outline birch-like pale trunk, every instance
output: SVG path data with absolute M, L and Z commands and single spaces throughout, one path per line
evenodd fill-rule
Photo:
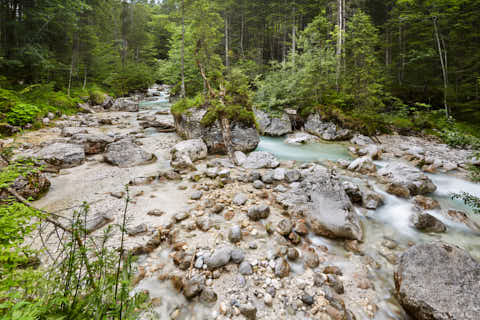
M 439 30 L 437 22 L 438 18 L 433 16 L 433 21 L 435 37 L 440 61 L 442 70 L 443 83 L 444 89 L 443 101 L 445 110 L 446 117 L 448 118 L 450 115 L 449 109 L 447 101 L 448 80 L 447 67 L 447 52 L 443 43 L 443 50 L 442 47 L 442 42 L 440 38 Z
M 181 54 L 181 98 L 185 98 L 186 96 L 185 81 L 185 60 L 184 56 L 185 46 L 185 15 L 184 0 L 182 0 L 181 6 L 182 16 L 182 33 Z

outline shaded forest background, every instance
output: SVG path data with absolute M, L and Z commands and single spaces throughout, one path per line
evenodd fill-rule
M 293 1 L 201 0 L 128 1 L 114 0 L 40 0 L 34 1 L 2 0 L 0 22 L 0 84 L 3 89 L 0 104 L 6 115 L 16 103 L 73 107 L 79 101 L 89 99 L 99 103 L 103 92 L 118 96 L 145 89 L 155 82 L 172 84 L 174 94 L 182 95 L 182 72 L 183 68 L 186 95 L 192 97 L 206 89 L 198 67 L 199 60 L 210 80 L 217 86 L 233 72 L 246 78 L 255 106 L 275 111 L 284 108 L 296 108 L 305 114 L 318 107 L 341 122 L 370 121 L 372 116 L 377 124 L 373 131 L 383 126 L 380 122 L 408 130 L 419 127 L 432 128 L 428 121 L 438 123 L 446 119 L 425 120 L 425 115 L 441 113 L 474 124 L 480 119 L 479 97 L 480 73 L 480 2 L 472 0 L 351 0 L 297 0 Z

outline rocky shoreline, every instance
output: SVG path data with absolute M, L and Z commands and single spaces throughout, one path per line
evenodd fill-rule
M 320 138 L 328 140 L 348 140 L 349 151 L 359 158 L 319 164 L 284 161 L 266 152 L 242 153 L 255 149 L 250 141 L 246 150 L 239 149 L 235 154 L 237 167 L 227 157 L 215 155 L 216 144 L 203 140 L 204 134 L 187 135 L 184 142 L 176 133 L 161 131 L 175 126 L 175 121 L 165 108 L 143 110 L 137 99 L 114 101 L 111 108 L 52 121 L 46 128 L 18 136 L 16 156 L 32 156 L 42 159 L 51 172 L 42 174 L 42 193 L 51 190 L 34 204 L 52 212 L 89 202 L 91 208 L 89 220 L 93 237 L 101 235 L 104 227 L 119 221 L 124 204 L 124 186 L 128 185 L 132 201 L 129 214 L 127 249 L 140 256 L 136 290 L 149 290 L 153 308 L 161 319 L 408 319 L 406 310 L 416 319 L 474 319 L 479 314 L 480 268 L 472 253 L 478 260 L 480 247 L 473 245 L 468 248 L 478 251 L 471 252 L 435 241 L 456 233 L 458 227 L 472 239 L 480 233 L 479 223 L 466 214 L 432 198 L 438 187 L 432 177 L 432 173 L 449 173 L 457 177 L 465 177 L 472 153 L 467 150 L 454 150 L 443 144 L 416 137 L 382 136 L 376 141 L 324 123 L 314 115 L 305 125 L 306 132 L 294 132 L 284 120 L 265 120 L 262 131 L 274 135 L 292 132 L 287 138 L 288 143 L 309 143 Z M 391 201 L 390 197 L 414 208 L 408 227 L 422 236 L 410 237 L 372 218 Z M 433 262 L 437 265 L 438 276 L 426 277 Z M 149 95 L 167 99 L 163 87 Z M 115 234 L 109 242 L 112 247 L 118 247 L 119 235 Z M 261 140 L 252 135 L 238 134 L 245 141 Z M 19 181 L 14 188 L 34 193 Z

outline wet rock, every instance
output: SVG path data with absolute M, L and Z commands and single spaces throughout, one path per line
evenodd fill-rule
M 471 320 L 477 320 L 480 313 L 480 264 L 465 251 L 458 247 L 440 242 L 416 245 L 410 248 L 401 256 L 400 262 L 394 274 L 395 287 L 402 306 L 416 319 L 427 320 L 435 319 L 442 320 L 458 319 Z
M 84 149 L 82 146 L 74 144 L 58 143 L 53 143 L 43 148 L 38 154 L 38 158 L 46 162 L 51 165 L 62 168 L 70 168 L 78 166 L 82 164 L 85 160 L 85 154 Z
M 413 198 L 414 203 L 419 207 L 425 210 L 429 210 L 438 209 L 440 208 L 440 206 L 439 202 L 431 198 L 426 197 L 424 196 L 418 195 Z
M 289 219 L 282 219 L 277 225 L 277 232 L 283 236 L 286 236 L 290 234 L 294 226 L 293 222 Z
M 303 236 L 307 235 L 309 233 L 307 225 L 304 221 L 305 220 L 300 220 L 296 222 L 295 226 L 294 231 L 300 235 Z
M 85 231 L 86 229 L 87 234 L 91 233 L 99 229 L 108 224 L 114 220 L 111 216 L 105 213 L 104 213 L 96 215 L 93 219 L 87 221 Z
M 394 183 L 390 183 L 392 184 L 388 184 L 387 189 L 386 191 L 391 194 L 395 195 L 402 198 L 408 199 L 411 196 L 410 191 L 407 186 L 400 184 Z
M 230 262 L 231 257 L 232 253 L 232 248 L 227 246 L 226 246 L 215 249 L 213 253 L 207 257 L 205 261 L 209 270 L 217 269 L 226 265 Z
M 433 216 L 427 213 L 423 212 L 414 212 L 410 217 L 410 221 L 413 226 L 418 230 L 426 232 L 441 233 L 445 232 L 447 229 L 445 225 L 439 220 Z
M 176 214 L 175 214 L 174 218 L 176 222 L 180 222 L 184 220 L 189 218 L 190 216 L 190 214 L 186 211 L 182 211 L 180 212 Z
M 183 141 L 177 144 L 170 150 L 171 156 L 171 166 L 176 169 L 187 169 L 194 168 L 193 162 L 199 160 L 203 159 L 207 157 L 207 147 L 205 143 L 200 139 L 189 140 Z
M 72 136 L 71 142 L 75 144 L 80 144 L 84 146 L 85 153 L 89 155 L 98 154 L 104 152 L 107 145 L 115 141 L 113 138 L 107 135 L 101 134 L 87 134 L 79 133 Z
M 383 240 L 381 244 L 385 247 L 392 250 L 396 249 L 398 247 L 398 243 L 395 240 L 386 238 L 386 239 Z
M 147 164 L 152 162 L 155 160 L 155 156 L 152 154 L 147 152 L 128 139 L 124 139 L 114 143 L 109 144 L 106 149 L 104 157 L 104 161 L 112 165 L 117 166 L 123 168 Z
M 448 210 L 447 214 L 447 218 L 448 218 L 456 222 L 463 224 L 470 229 L 475 232 L 480 233 L 480 225 L 471 219 L 469 217 L 465 212 L 454 210 Z
M 239 265 L 239 269 L 238 270 L 241 275 L 249 275 L 253 274 L 253 270 L 251 264 L 249 262 L 245 261 L 244 261 Z
M 187 113 L 174 115 L 175 125 L 178 134 L 185 139 L 202 139 L 208 147 L 208 153 L 226 153 L 222 131 L 218 120 L 207 126 L 202 124 L 202 120 L 208 111 L 204 108 L 191 108 Z M 256 149 L 260 140 L 257 130 L 253 124 L 248 125 L 242 122 L 233 121 L 230 123 L 233 148 L 235 151 L 250 152 Z
M 346 181 L 344 182 L 343 183 L 343 187 L 346 193 L 350 199 L 352 203 L 357 204 L 362 204 L 363 202 L 363 195 L 359 187 L 351 182 L 347 181 Z
M 320 262 L 319 256 L 318 255 L 315 250 L 311 247 L 305 251 L 304 258 L 304 262 L 306 267 L 313 269 L 319 266 Z
M 264 204 L 260 205 L 254 206 L 248 209 L 248 213 L 247 214 L 250 219 L 254 221 L 258 221 L 259 220 L 268 218 L 268 217 L 270 213 L 270 207 Z
M 295 245 L 299 244 L 301 242 L 301 238 L 300 235 L 299 235 L 295 232 L 291 232 L 288 236 L 288 238 L 290 241 L 291 242 Z
M 238 226 L 234 226 L 229 229 L 228 236 L 229 241 L 233 243 L 236 243 L 242 240 L 242 235 L 241 228 Z
M 318 113 L 314 113 L 309 116 L 305 124 L 305 130 L 310 133 L 328 141 L 336 141 L 347 140 L 351 138 L 352 134 L 349 130 L 337 128 L 336 124 L 329 122 L 324 122 L 321 117 Z
M 375 210 L 384 204 L 384 200 L 383 196 L 377 193 L 373 192 L 366 192 L 368 193 L 364 193 L 362 199 L 363 207 L 370 210 Z
M 282 113 L 280 117 L 276 115 L 272 115 L 258 109 L 254 110 L 256 120 L 259 126 L 259 130 L 263 135 L 276 136 L 282 136 L 288 133 L 292 132 L 292 127 L 289 116 L 285 113 Z
M 250 153 L 248 157 L 242 166 L 249 169 L 274 168 L 278 167 L 280 164 L 273 154 L 263 151 L 257 151 Z
M 277 277 L 282 278 L 286 277 L 289 275 L 290 271 L 290 267 L 287 261 L 283 258 L 278 258 L 275 263 L 274 272 Z
M 257 309 L 253 304 L 250 303 L 246 304 L 240 305 L 239 309 L 241 314 L 247 319 L 250 320 L 254 320 L 256 319 Z
M 297 132 L 290 135 L 288 135 L 284 142 L 288 144 L 296 144 L 296 145 L 300 144 L 304 144 L 313 143 L 319 141 L 319 140 L 316 136 L 303 132 Z
M 358 158 L 351 162 L 349 166 L 348 165 L 348 170 L 361 173 L 366 175 L 368 174 L 375 173 L 377 170 L 375 165 L 372 161 L 370 157 L 366 156 L 364 157 Z
M 352 252 L 359 255 L 363 255 L 363 251 L 361 249 L 360 244 L 358 240 L 345 240 L 344 245 L 345 250 Z
M 434 192 L 437 188 L 429 178 L 418 169 L 400 162 L 391 162 L 378 171 L 378 176 L 382 178 L 387 183 L 391 183 L 387 191 L 387 192 L 398 195 L 406 196 L 408 191 L 409 196 L 422 195 L 428 194 Z M 393 193 L 394 189 L 400 192 Z

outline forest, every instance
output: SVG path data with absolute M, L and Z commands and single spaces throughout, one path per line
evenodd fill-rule
M 141 248 L 124 248 L 134 233 L 129 226 L 128 211 L 149 208 L 148 217 L 164 215 L 167 209 L 155 213 L 148 203 L 177 207 L 169 202 L 191 203 L 218 189 L 232 194 L 211 195 L 210 201 L 232 197 L 224 212 L 228 222 L 245 205 L 268 200 L 285 210 L 276 228 L 265 222 L 261 234 L 281 234 L 285 250 L 266 263 L 277 278 L 287 278 L 297 259 L 304 259 L 308 270 L 326 266 L 316 254 L 308 233 L 337 240 L 349 255 L 365 259 L 350 264 L 374 265 L 360 249 L 364 232 L 373 232 L 375 227 L 355 229 L 371 217 L 367 215 L 334 235 L 292 209 L 288 199 L 281 200 L 281 183 L 309 194 L 301 180 L 325 179 L 349 198 L 347 207 L 374 210 L 383 206 L 402 217 L 402 209 L 415 217 L 419 211 L 437 210 L 450 205 L 456 208 L 444 213 L 464 228 L 459 231 L 434 214 L 405 220 L 423 235 L 411 238 L 382 230 L 382 247 L 407 250 L 412 242 L 425 243 L 424 233 L 449 232 L 476 257 L 480 251 L 470 240 L 480 233 L 480 193 L 477 189 L 480 178 L 480 0 L 23 0 L 0 0 L 0 320 L 64 319 L 148 319 L 143 312 L 159 301 L 131 289 L 152 273 L 135 270 L 143 256 L 168 243 L 173 262 L 184 274 L 163 275 L 187 299 L 158 319 L 195 319 L 183 316 L 193 298 L 203 301 L 218 295 L 193 282 L 192 269 L 208 270 L 208 280 L 219 279 L 202 254 L 201 244 L 176 239 L 178 234 L 163 226 L 137 232 L 154 236 Z M 337 162 L 333 167 L 355 172 L 364 182 L 351 188 L 350 177 L 340 187 L 332 175 L 318 177 L 317 158 L 312 157 L 312 170 L 291 179 L 282 171 L 278 179 L 273 176 L 278 169 L 297 172 L 293 164 L 256 158 L 250 161 L 269 164 L 245 169 L 273 169 L 270 178 L 264 173 L 235 180 L 222 170 L 220 162 L 195 165 L 195 161 L 226 154 L 233 173 L 256 152 L 307 153 L 306 149 L 289 149 L 274 138 L 306 131 L 318 137 L 299 136 L 302 144 L 310 138 L 331 152 L 325 160 Z M 296 298 L 305 307 L 295 315 L 304 319 L 384 319 L 445 319 L 422 314 L 418 306 L 407 306 L 397 293 L 398 305 L 385 307 L 379 299 L 371 310 L 350 312 L 347 301 L 357 306 L 350 296 L 340 303 L 333 296 L 343 295 L 336 282 L 343 272 L 326 267 L 319 280 L 318 272 L 304 282 L 328 283 L 317 317 L 310 311 L 312 297 L 303 286 Z M 87 227 L 91 212 L 97 212 L 95 196 L 107 194 L 116 201 L 100 209 L 117 210 L 116 224 L 91 232 Z M 65 187 L 65 199 L 74 198 L 76 182 L 83 200 L 67 209 L 75 209 L 66 219 L 47 195 L 52 180 L 55 193 Z M 212 213 L 218 206 L 200 205 L 202 214 L 190 213 L 170 218 L 184 229 L 220 229 L 201 222 L 203 212 Z M 233 299 L 210 319 L 257 318 L 247 306 Z M 400 182 L 385 174 L 384 159 L 402 158 L 422 173 L 398 167 Z M 401 259 L 382 252 L 380 258 L 388 261 L 389 291 L 400 290 L 401 280 L 393 269 Z M 153 192 L 149 200 L 142 199 L 144 183 L 167 183 L 164 199 Z M 224 238 L 237 245 L 253 226 L 238 221 L 242 230 L 230 228 Z M 150 175 L 145 168 L 159 160 L 171 163 L 172 172 Z M 188 154 L 175 143 L 200 138 L 206 143 Z M 248 209 L 248 217 L 255 222 L 277 214 L 272 207 L 252 217 L 251 210 L 263 211 L 257 206 Z M 232 181 L 253 186 L 244 200 L 239 199 Z M 270 308 L 276 292 L 290 285 L 285 283 L 260 297 Z M 251 275 L 265 266 L 238 263 L 243 275 Z M 275 119 L 282 123 L 286 117 L 290 129 L 278 134 L 273 130 Z M 168 105 L 168 111 L 153 108 L 153 114 L 141 114 L 149 104 Z M 62 174 L 70 175 L 81 166 L 83 171 L 63 185 Z M 265 320 L 281 309 L 261 310 Z M 43 152 L 50 146 L 60 147 L 52 157 Z M 204 109 L 197 128 L 189 124 Z M 405 188 L 402 178 L 417 179 Z M 374 175 L 381 187 L 366 181 Z M 139 112 L 131 119 L 120 112 Z M 401 199 L 403 207 L 389 197 L 393 195 Z M 152 127 L 164 136 L 149 135 Z M 58 238 L 56 250 L 52 249 L 53 235 Z M 284 312 L 293 319 L 290 303 Z M 193 227 L 182 221 L 195 217 Z M 405 209 L 407 198 L 416 208 Z M 304 161 L 291 156 L 279 160 Z M 200 181 L 207 178 L 216 181 L 211 185 Z M 457 319 L 476 320 L 468 314 Z M 80 188 L 88 179 L 88 192 Z M 101 176 L 114 186 L 104 186 Z M 306 202 L 319 199 L 308 194 Z M 178 190 L 195 191 L 186 196 Z M 43 269 L 43 257 L 50 261 Z M 106 163 L 119 170 L 102 167 Z M 286 216 L 297 222 L 284 222 Z M 232 252 L 226 262 L 235 260 Z M 307 164 L 297 170 L 307 170 Z

